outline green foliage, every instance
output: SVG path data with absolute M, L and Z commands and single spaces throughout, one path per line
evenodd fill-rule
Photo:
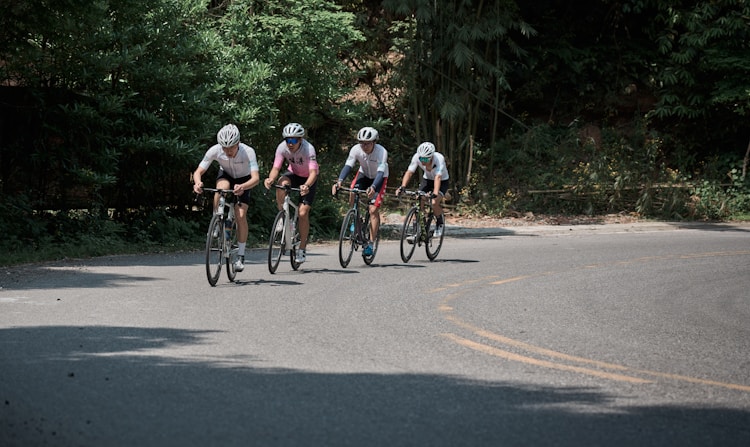
M 449 170 L 455 184 L 461 186 L 467 171 L 469 160 L 468 154 L 472 139 L 480 132 L 492 146 L 502 101 L 510 89 L 507 77 L 514 63 L 524 56 L 526 50 L 514 40 L 534 34 L 533 28 L 520 19 L 515 2 L 441 1 L 413 0 L 408 2 L 386 1 L 382 3 L 387 10 L 399 15 L 399 22 L 391 27 L 391 32 L 401 32 L 394 41 L 398 46 L 393 49 L 404 55 L 399 64 L 402 69 L 398 80 L 412 96 L 403 112 L 410 128 L 405 129 L 414 137 L 415 142 L 431 140 L 450 160 Z
M 225 40 L 219 68 L 226 85 L 225 112 L 246 127 L 264 157 L 270 157 L 280 137 L 280 128 L 288 122 L 300 122 L 310 131 L 322 125 L 333 112 L 336 103 L 348 90 L 353 73 L 339 57 L 350 50 L 354 44 L 362 40 L 362 34 L 353 26 L 354 16 L 328 0 L 307 0 L 302 2 L 242 0 L 232 2 L 218 21 L 219 33 Z
M 319 195 L 311 217 L 314 239 L 335 237 L 343 207 L 325 194 L 339 170 L 358 127 L 375 125 L 390 154 L 392 176 L 399 176 L 418 142 L 432 139 L 447 158 L 458 205 L 489 213 L 537 212 L 592 213 L 626 211 L 667 218 L 727 218 L 748 214 L 748 180 L 738 178 L 737 166 L 747 144 L 747 119 L 750 112 L 750 5 L 747 1 L 669 2 L 661 0 L 503 1 L 418 0 L 371 2 L 352 0 L 235 0 L 228 2 L 169 0 L 118 2 L 107 0 L 27 0 L 5 4 L 0 20 L 0 228 L 4 233 L 3 249 L 26 254 L 28 247 L 45 247 L 47 252 L 118 252 L 122 250 L 202 245 L 208 211 L 193 211 L 189 176 L 220 126 L 230 121 L 240 125 L 244 141 L 255 147 L 264 176 L 285 122 L 302 122 L 318 152 L 321 165 Z M 263 244 L 276 211 L 272 198 L 257 193 L 250 213 L 251 243 Z M 586 129 L 599 130 L 595 140 Z
M 644 216 L 671 219 L 728 219 L 746 214 L 750 203 L 750 190 L 738 167 L 727 168 L 731 160 L 706 165 L 699 171 L 691 169 L 692 163 L 681 164 L 679 160 L 689 160 L 689 157 L 669 157 L 664 150 L 665 143 L 659 134 L 649 130 L 648 122 L 642 121 L 627 136 L 615 128 L 603 128 L 601 142 L 588 139 L 582 128 L 541 125 L 511 134 L 490 150 L 477 150 L 475 161 L 480 168 L 462 191 L 461 209 L 489 214 L 510 214 L 529 211 L 539 214 L 559 213 L 592 215 L 611 213 L 634 212 Z M 500 155 L 494 162 L 490 161 L 495 152 Z M 732 185 L 725 185 L 727 177 Z

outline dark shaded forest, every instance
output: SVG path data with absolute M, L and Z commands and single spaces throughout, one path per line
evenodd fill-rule
M 747 173 L 750 144 L 750 3 L 743 1 L 586 0 L 582 1 L 318 0 L 163 0 L 120 2 L 104 0 L 21 0 L 0 5 L 0 222 L 6 251 L 17 252 L 31 246 L 74 246 L 93 254 L 144 245 L 176 245 L 201 238 L 207 215 L 204 202 L 193 195 L 189 176 L 223 124 L 233 122 L 242 130 L 242 140 L 255 148 L 265 177 L 284 124 L 301 122 L 319 153 L 322 184 L 333 182 L 360 127 L 375 126 L 389 152 L 392 176 L 400 176 L 414 150 L 422 141 L 432 141 L 448 160 L 452 187 L 451 207 L 466 213 L 501 215 L 529 212 L 574 214 L 631 213 L 659 219 L 747 219 L 750 214 L 750 184 Z M 312 216 L 314 237 L 328 237 L 337 231 L 341 204 L 322 197 Z M 259 190 L 251 214 L 251 234 L 264 241 L 275 209 Z

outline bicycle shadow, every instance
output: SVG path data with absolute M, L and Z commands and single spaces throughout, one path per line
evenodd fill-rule
M 233 287 L 256 286 L 261 286 L 265 285 L 270 286 L 300 286 L 304 284 L 304 283 L 298 281 L 284 280 L 248 279 L 248 280 L 238 278 L 233 282 L 229 282 L 221 284 L 217 284 L 216 288 L 223 287 Z

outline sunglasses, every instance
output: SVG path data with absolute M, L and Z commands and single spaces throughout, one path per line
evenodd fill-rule
M 287 144 L 296 144 L 299 142 L 299 138 L 286 138 L 285 140 Z
M 419 161 L 422 163 L 428 163 L 431 159 L 431 157 L 419 157 Z

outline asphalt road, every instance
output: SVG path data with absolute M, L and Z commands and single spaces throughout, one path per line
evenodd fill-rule
M 268 273 L 264 251 L 251 251 L 247 268 L 232 284 L 223 277 L 214 289 L 207 284 L 201 253 L 109 257 L 0 269 L 0 446 L 230 446 L 234 445 L 311 446 L 446 446 L 551 445 L 664 446 L 750 446 L 750 225 L 639 224 L 485 229 L 450 228 L 438 260 L 430 263 L 421 249 L 407 265 L 401 262 L 396 241 L 383 241 L 373 266 L 366 266 L 357 254 L 347 269 L 340 268 L 334 243 L 309 246 L 308 261 L 295 273 L 285 257 L 275 275 Z

